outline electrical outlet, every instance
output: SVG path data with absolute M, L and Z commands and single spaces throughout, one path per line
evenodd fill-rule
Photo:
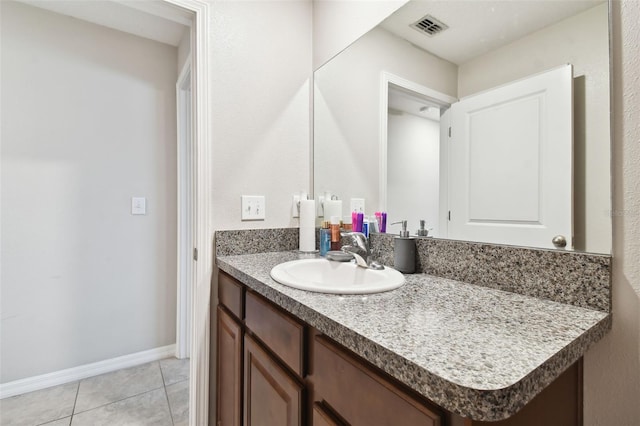
M 351 198 L 350 201 L 350 211 L 353 212 L 353 211 L 365 213 L 365 199 L 363 198 Z
M 265 196 L 249 196 L 243 195 L 241 198 L 241 220 L 245 221 L 258 220 L 265 220 Z

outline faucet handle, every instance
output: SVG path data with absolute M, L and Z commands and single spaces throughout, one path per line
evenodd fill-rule
M 341 236 L 344 237 L 350 237 L 356 242 L 357 246 L 363 249 L 368 251 L 369 247 L 368 240 L 367 236 L 364 233 L 355 231 L 352 231 L 348 232 L 341 232 Z

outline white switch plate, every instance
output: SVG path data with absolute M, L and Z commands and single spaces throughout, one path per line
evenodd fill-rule
M 146 215 L 146 198 L 144 197 L 132 197 L 131 200 L 131 214 L 134 215 Z
M 256 220 L 265 220 L 265 196 L 249 196 L 243 195 L 241 198 L 241 207 L 242 211 L 241 216 L 241 220 L 245 221 Z
M 292 208 L 292 217 L 294 218 L 298 218 L 299 216 L 299 211 L 300 195 L 293 195 Z
M 351 198 L 350 201 L 350 211 L 353 212 L 353 211 L 365 213 L 365 199 L 363 198 Z

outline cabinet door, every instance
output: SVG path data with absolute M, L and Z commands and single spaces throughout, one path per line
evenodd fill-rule
M 241 426 L 241 409 L 242 361 L 242 328 L 223 308 L 217 307 L 217 345 L 218 349 L 217 366 L 217 420 L 219 426 Z
M 302 404 L 302 386 L 249 336 L 245 334 L 244 341 L 244 426 L 301 426 Z
M 408 394 L 382 375 L 378 373 L 348 352 L 324 337 L 316 336 L 313 345 L 314 373 L 314 398 L 327 404 L 342 418 L 352 426 L 442 426 L 442 415 L 436 407 L 430 407 Z

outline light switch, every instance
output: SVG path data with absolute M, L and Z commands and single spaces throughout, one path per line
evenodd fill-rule
M 131 200 L 131 214 L 134 215 L 146 215 L 146 198 L 144 197 L 132 197 Z
M 265 220 L 265 196 L 249 196 L 243 195 L 241 198 L 241 220 L 245 221 L 254 220 Z

